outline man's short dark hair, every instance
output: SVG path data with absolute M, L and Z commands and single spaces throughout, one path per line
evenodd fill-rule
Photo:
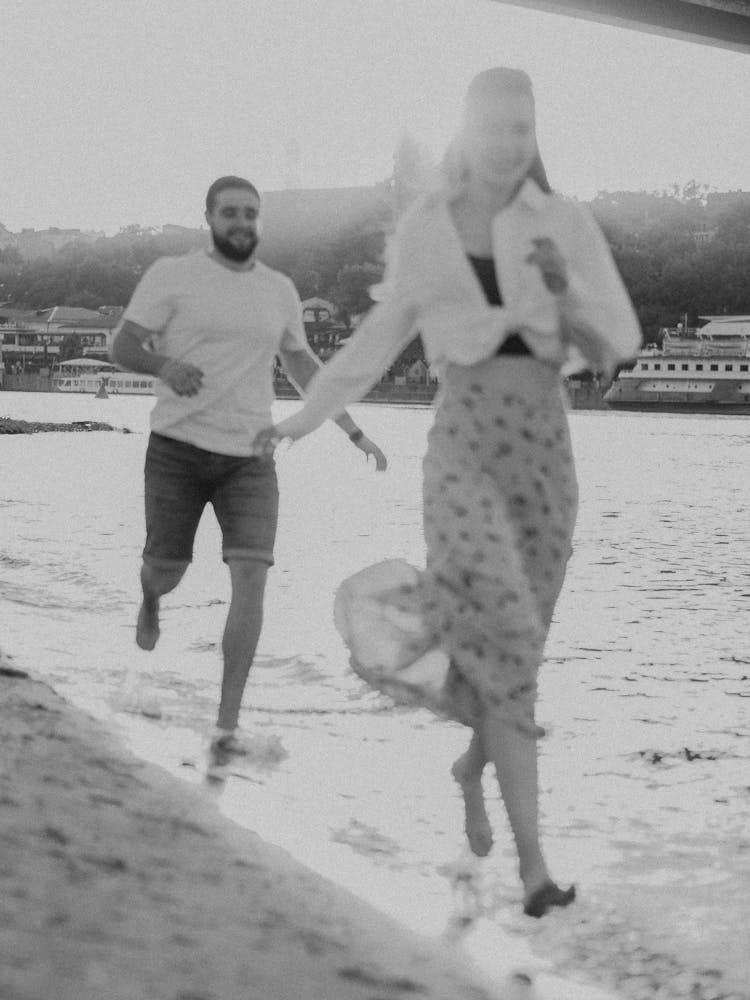
M 207 192 L 206 197 L 206 211 L 210 213 L 214 207 L 218 194 L 225 189 L 234 189 L 239 188 L 249 190 L 260 200 L 260 195 L 256 187 L 247 179 L 236 176 L 228 175 L 219 178 L 212 183 Z

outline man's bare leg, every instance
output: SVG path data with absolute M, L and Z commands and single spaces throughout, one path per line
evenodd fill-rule
M 482 773 L 487 760 L 481 734 L 475 731 L 466 753 L 456 760 L 451 769 L 452 774 L 462 790 L 465 812 L 465 828 L 470 848 L 477 857 L 485 857 L 491 850 L 493 843 L 493 835 L 486 809 L 482 783 Z
M 172 591 L 179 583 L 187 568 L 187 564 L 169 568 L 159 567 L 144 563 L 141 568 L 141 581 L 143 597 L 137 620 L 136 633 L 136 643 L 143 650 L 150 651 L 154 648 L 160 635 L 159 618 L 159 601 L 161 596 Z
M 227 731 L 234 730 L 238 723 L 240 707 L 250 668 L 252 664 L 260 635 L 263 616 L 263 602 L 268 566 L 265 562 L 245 558 L 228 560 L 231 577 L 232 595 L 222 643 L 224 664 L 220 702 L 217 721 L 217 728 Z

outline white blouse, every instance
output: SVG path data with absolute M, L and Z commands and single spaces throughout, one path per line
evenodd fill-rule
M 489 305 L 453 223 L 447 196 L 435 192 L 422 198 L 406 213 L 399 225 L 381 291 L 382 300 L 373 307 L 349 341 L 307 386 L 305 411 L 312 422 L 321 422 L 364 396 L 417 333 L 421 333 L 428 362 L 438 373 L 450 364 L 471 365 L 492 357 L 508 334 L 519 331 L 534 356 L 559 366 L 564 374 L 586 367 L 586 360 L 574 347 L 561 343 L 558 299 L 546 287 L 537 265 L 527 262 L 535 237 L 551 237 L 566 260 L 568 278 L 565 308 L 567 318 L 583 321 L 607 343 L 619 361 L 633 356 L 642 340 L 638 321 L 603 235 L 589 210 L 556 194 L 546 194 L 529 178 L 513 201 L 494 218 L 492 226 L 493 255 L 503 306 Z

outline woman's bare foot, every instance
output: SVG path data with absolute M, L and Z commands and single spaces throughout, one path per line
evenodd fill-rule
M 159 622 L 159 605 L 158 600 L 151 602 L 144 599 L 139 611 L 136 629 L 136 643 L 142 649 L 148 651 L 153 650 L 159 638 L 160 633 Z
M 475 769 L 471 769 L 467 754 L 459 758 L 452 766 L 451 772 L 461 789 L 464 801 L 465 813 L 465 828 L 470 848 L 477 857 L 484 857 L 488 855 L 493 845 L 493 835 L 486 809 L 481 779 L 481 770 L 477 773 Z

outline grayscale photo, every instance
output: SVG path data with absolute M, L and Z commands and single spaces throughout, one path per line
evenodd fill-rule
M 750 1000 L 750 275 L 750 0 L 131 0 L 30 0 L 4 8 L 0 264 L 0 1000 Z

